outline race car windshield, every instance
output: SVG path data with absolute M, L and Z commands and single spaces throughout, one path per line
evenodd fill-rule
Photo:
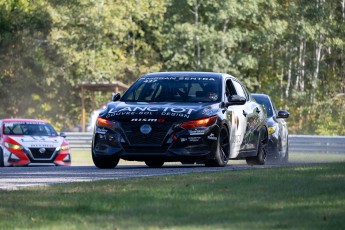
M 220 101 L 220 85 L 218 79 L 212 78 L 203 78 L 194 80 L 189 78 L 181 80 L 160 78 L 142 78 L 135 83 L 123 96 L 120 101 L 141 102 L 216 102 Z
M 272 107 L 269 100 L 267 98 L 259 97 L 255 97 L 255 99 L 258 103 L 263 105 L 265 108 L 267 112 L 267 116 L 268 118 L 273 116 L 274 115 L 273 112 Z
M 41 136 L 55 136 L 59 135 L 57 133 L 51 125 L 46 123 L 25 122 L 7 122 L 9 123 L 4 123 L 4 134 L 11 135 L 22 135 Z

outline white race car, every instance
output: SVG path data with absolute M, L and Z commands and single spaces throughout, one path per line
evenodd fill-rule
M 26 119 L 4 119 L 0 121 L 0 167 L 7 166 L 22 166 L 39 164 L 50 165 L 71 165 L 71 159 L 69 145 L 63 134 L 58 135 L 58 134 L 50 124 L 42 120 Z

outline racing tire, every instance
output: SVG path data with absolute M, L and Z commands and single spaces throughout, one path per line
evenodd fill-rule
M 114 156 L 97 156 L 92 152 L 92 157 L 94 165 L 99 168 L 104 169 L 108 169 L 115 168 L 117 165 L 120 159 L 118 157 Z
M 280 138 L 279 138 L 277 142 L 277 146 L 276 148 L 272 148 L 274 149 L 272 153 L 271 152 L 267 158 L 267 162 L 275 164 L 280 164 L 278 163 L 282 162 L 282 156 L 283 152 L 282 147 L 282 142 Z
M 230 144 L 229 133 L 228 129 L 224 126 L 223 126 L 220 131 L 219 137 L 217 143 L 217 149 L 215 153 L 215 157 L 214 159 L 205 161 L 205 166 L 208 167 L 222 167 L 226 166 L 229 160 L 230 152 Z
M 257 149 L 257 155 L 253 157 L 247 157 L 246 160 L 247 164 L 250 165 L 263 165 L 266 163 L 267 155 L 265 147 L 265 144 L 267 140 L 267 134 L 262 134 L 264 135 L 260 135 L 259 141 Z
M 145 164 L 149 167 L 155 168 L 159 168 L 163 166 L 164 165 L 164 161 L 158 161 L 148 160 L 150 161 L 145 161 Z
M 288 142 L 287 144 L 285 154 L 285 155 L 282 159 L 282 163 L 288 163 L 289 159 L 289 153 Z
M 187 165 L 194 164 L 197 162 L 193 161 L 181 161 L 182 166 L 183 165 Z
M 0 147 L 0 167 L 4 167 L 4 158 L 2 149 Z

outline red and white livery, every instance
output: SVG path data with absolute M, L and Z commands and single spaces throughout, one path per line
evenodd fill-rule
M 26 119 L 4 119 L 0 121 L 0 167 L 7 166 L 47 165 L 71 165 L 71 159 L 69 145 L 63 133 L 59 135 L 49 123 L 42 120 Z

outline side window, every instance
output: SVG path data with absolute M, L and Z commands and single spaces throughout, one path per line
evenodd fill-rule
M 236 95 L 236 91 L 232 82 L 229 78 L 226 82 L 226 97 L 228 97 L 232 95 Z
M 274 112 L 274 115 L 277 115 L 278 111 L 276 108 L 276 107 L 273 101 L 271 101 Z
M 244 97 L 248 100 L 248 96 L 245 90 L 240 83 L 239 83 L 235 81 L 233 81 L 233 84 L 236 90 L 237 94 L 238 95 Z

